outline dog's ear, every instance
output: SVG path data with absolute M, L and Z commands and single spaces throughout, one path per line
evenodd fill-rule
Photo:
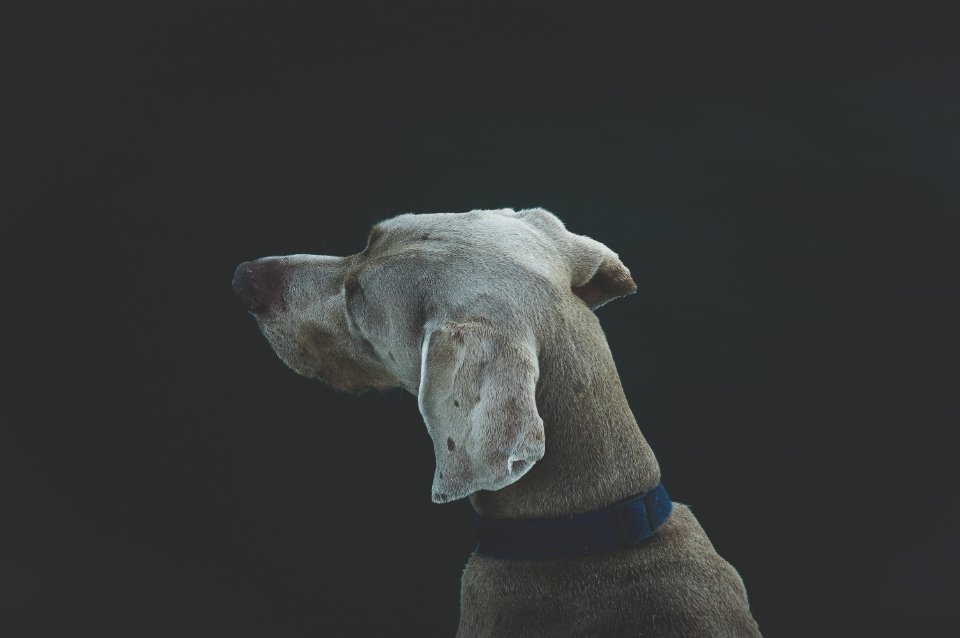
M 569 232 L 562 221 L 552 213 L 542 208 L 534 208 L 512 212 L 513 215 L 528 222 L 559 242 L 570 268 L 571 280 L 570 284 L 572 292 L 581 299 L 592 309 L 596 309 L 613 299 L 636 292 L 636 286 L 629 271 L 615 253 L 605 245 L 591 238 Z
M 544 455 L 544 428 L 535 404 L 535 389 L 539 371 L 534 340 L 505 334 L 484 324 L 446 322 L 427 333 L 422 348 L 421 375 L 418 399 L 420 410 L 435 448 L 436 466 L 433 484 L 433 501 L 441 503 L 465 497 L 479 490 L 498 490 L 518 480 Z
M 568 233 L 572 265 L 571 290 L 592 309 L 596 309 L 613 299 L 636 292 L 637 288 L 629 271 L 614 252 L 602 243 L 585 236 Z

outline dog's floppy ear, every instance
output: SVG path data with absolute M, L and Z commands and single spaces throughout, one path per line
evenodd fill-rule
M 457 323 L 447 321 L 427 332 L 422 349 L 421 375 L 418 399 L 420 410 L 435 448 L 436 467 L 433 485 L 433 501 L 441 503 L 465 497 L 479 490 L 497 490 L 519 480 L 544 453 L 544 428 L 535 404 L 535 389 L 539 371 L 533 339 L 506 334 L 487 325 L 473 322 Z

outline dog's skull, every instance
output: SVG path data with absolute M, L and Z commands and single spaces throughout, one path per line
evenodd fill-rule
M 609 248 L 591 239 L 570 233 L 554 215 L 542 209 L 504 210 L 398 216 L 375 225 L 362 252 L 346 257 L 299 255 L 263 258 L 238 266 L 233 286 L 276 353 L 292 370 L 350 392 L 401 386 L 418 396 L 418 404 L 434 444 L 437 462 L 432 498 L 439 503 L 462 498 L 476 491 L 501 489 L 522 477 L 544 454 L 545 435 L 535 402 L 540 328 L 561 312 L 559 300 L 575 296 L 593 308 L 636 289 L 629 272 Z

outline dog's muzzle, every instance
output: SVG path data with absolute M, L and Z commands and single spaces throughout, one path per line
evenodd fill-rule
M 235 269 L 232 285 L 245 309 L 254 313 L 262 313 L 273 307 L 281 296 L 284 279 L 284 268 L 278 260 L 273 258 L 264 258 L 242 263 Z

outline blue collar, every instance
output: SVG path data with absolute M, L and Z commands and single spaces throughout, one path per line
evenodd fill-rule
M 484 557 L 514 560 L 535 560 L 576 556 L 596 553 L 636 544 L 650 537 L 672 512 L 672 503 L 662 483 L 658 482 L 652 489 L 602 509 L 575 516 L 556 519 L 518 520 L 494 520 L 475 516 L 475 527 L 478 544 L 474 554 Z

